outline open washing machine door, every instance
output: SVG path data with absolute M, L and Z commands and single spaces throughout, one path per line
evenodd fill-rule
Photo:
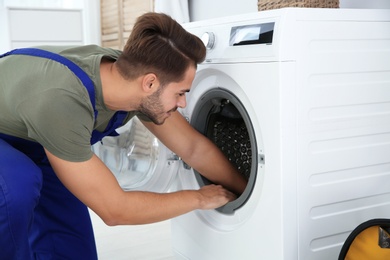
M 135 190 L 158 192 L 167 192 L 174 186 L 179 166 L 179 158 L 161 143 L 142 123 L 136 116 L 125 125 L 117 129 L 119 136 L 113 137 L 108 136 L 103 138 L 103 140 L 93 145 L 92 149 L 96 155 L 100 158 L 113 173 L 124 191 Z

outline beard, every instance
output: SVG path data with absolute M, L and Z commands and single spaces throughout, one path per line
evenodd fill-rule
M 162 103 L 161 100 L 162 87 L 159 87 L 157 91 L 147 97 L 143 99 L 139 107 L 138 111 L 142 113 L 146 116 L 154 123 L 157 125 L 160 125 L 164 123 L 166 118 L 168 118 L 163 115 L 165 115 L 169 112 L 177 111 L 176 110 L 177 108 L 172 109 L 169 111 L 164 111 L 164 108 Z

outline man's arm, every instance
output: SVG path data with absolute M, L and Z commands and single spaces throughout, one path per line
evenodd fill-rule
M 95 154 L 90 160 L 83 162 L 71 162 L 63 160 L 55 156 L 46 150 L 46 153 L 51 164 L 57 175 L 64 185 L 78 198 L 86 205 L 98 214 L 107 225 L 132 224 L 145 224 L 169 219 L 196 209 L 210 209 L 219 207 L 234 199 L 234 195 L 220 186 L 216 186 L 205 187 L 199 190 L 189 190 L 163 194 L 157 193 L 137 191 L 123 191 L 112 173 Z
M 217 146 L 216 146 L 207 138 L 194 129 L 185 119 L 180 113 L 176 111 L 161 125 L 156 125 L 151 122 L 143 122 L 146 127 L 171 150 L 184 160 L 188 164 L 213 183 L 219 184 L 239 195 L 244 191 L 247 181 L 227 159 Z

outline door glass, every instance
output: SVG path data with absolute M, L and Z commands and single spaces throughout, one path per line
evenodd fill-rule
M 121 187 L 125 190 L 136 190 L 145 185 L 153 176 L 158 162 L 159 152 L 159 143 L 156 137 L 144 127 L 138 118 L 134 117 L 124 126 L 116 130 L 120 135 L 116 137 L 104 137 L 101 143 L 99 142 L 93 146 L 93 150 L 95 153 L 106 165 L 113 173 L 117 179 Z

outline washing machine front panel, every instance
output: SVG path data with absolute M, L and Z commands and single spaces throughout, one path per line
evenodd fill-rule
M 252 125 L 258 151 L 258 157 L 264 160 L 258 160 L 256 179 L 252 188 L 250 196 L 243 205 L 230 214 L 225 214 L 215 210 L 192 212 L 176 219 L 172 222 L 174 227 L 173 235 L 175 251 L 194 259 L 237 259 L 243 251 L 248 259 L 254 259 L 278 257 L 297 254 L 297 245 L 287 241 L 298 241 L 296 221 L 296 184 L 295 160 L 291 156 L 281 157 L 282 141 L 280 135 L 286 140 L 294 140 L 294 124 L 292 118 L 295 110 L 293 101 L 288 101 L 288 96 L 294 96 L 294 88 L 283 94 L 286 101 L 283 105 L 291 113 L 286 115 L 287 120 L 282 123 L 279 118 L 281 102 L 279 98 L 281 94 L 278 87 L 284 81 L 293 82 L 295 62 L 266 62 L 264 63 L 234 64 L 204 64 L 200 66 L 193 85 L 188 97 L 188 104 L 183 113 L 192 121 L 200 100 L 213 90 L 224 91 L 230 91 L 243 104 Z M 186 189 L 199 188 L 199 183 L 193 171 L 181 172 L 179 177 Z M 194 255 L 186 251 L 189 247 L 198 248 L 193 244 L 206 248 Z M 183 236 L 190 238 L 195 228 L 199 236 L 194 236 L 194 240 L 184 241 Z M 282 165 L 286 165 L 286 175 L 282 177 Z M 290 152 L 294 147 L 283 147 Z M 280 70 L 284 75 L 283 79 L 279 76 Z M 176 228 L 176 225 L 189 227 L 184 228 Z M 208 239 L 199 239 L 200 236 L 208 237 Z M 210 241 L 219 241 L 214 243 Z
M 238 64 L 205 64 L 200 66 L 192 88 L 188 96 L 188 104 L 183 113 L 193 123 L 199 120 L 201 108 L 207 111 L 216 107 L 208 103 L 217 104 L 217 108 L 225 99 L 238 107 L 237 103 L 241 103 L 247 115 L 246 126 L 250 125 L 253 130 L 252 138 L 257 150 L 256 172 L 250 172 L 254 183 L 249 182 L 246 191 L 250 196 L 244 197 L 242 204 L 237 208 L 232 204 L 233 211 L 228 213 L 218 210 L 196 211 L 177 218 L 173 222 L 173 230 L 174 248 L 180 253 L 194 259 L 235 259 L 239 257 L 241 252 L 245 252 L 245 258 L 254 259 L 272 257 L 285 254 L 287 249 L 283 248 L 286 240 L 297 241 L 296 220 L 295 197 L 294 193 L 284 194 L 280 183 L 285 183 L 289 187 L 295 182 L 294 168 L 291 164 L 292 173 L 282 179 L 280 165 L 280 151 L 281 141 L 279 137 L 280 122 L 276 116 L 279 112 L 279 92 L 277 87 L 280 81 L 277 68 L 287 66 L 294 66 L 294 63 L 282 64 L 276 63 L 252 63 L 244 67 Z M 198 188 L 203 184 L 199 181 L 199 177 L 192 169 L 178 174 L 184 189 Z M 196 241 L 191 240 L 185 241 L 191 245 L 184 246 L 183 236 L 190 238 L 194 228 L 200 236 L 209 237 L 205 240 L 195 236 Z M 204 249 L 193 255 L 182 248 L 191 247 L 196 248 L 195 244 Z M 283 236 L 285 227 L 294 230 Z M 286 73 L 286 80 L 290 80 L 292 76 Z M 253 75 L 257 76 L 258 80 L 253 80 Z M 258 234 L 272 234 L 272 236 L 260 235 Z M 228 75 L 240 75 L 233 78 Z M 209 241 L 218 241 L 217 245 Z M 236 243 L 243 241 L 238 247 Z M 287 203 L 291 207 L 284 207 Z M 178 229 L 177 226 L 186 226 Z M 291 191 L 290 187 L 285 190 Z
M 262 182 L 264 171 L 265 157 L 261 132 L 253 107 L 251 107 L 247 97 L 240 86 L 221 70 L 209 69 L 201 66 L 197 74 L 192 88 L 188 96 L 187 106 L 182 112 L 189 120 L 194 127 L 217 144 L 229 159 L 234 160 L 233 164 L 248 178 L 248 184 L 243 194 L 236 200 L 217 210 L 205 211 L 198 211 L 198 216 L 212 228 L 224 231 L 235 229 L 247 220 L 252 215 L 253 211 L 256 207 L 257 199 L 252 197 L 255 186 L 257 192 L 261 192 Z M 209 183 L 208 181 L 204 179 L 195 171 L 191 168 L 190 173 L 182 173 L 178 175 L 185 189 L 198 188 Z M 221 140 L 223 134 L 225 138 L 231 138 L 228 140 Z

